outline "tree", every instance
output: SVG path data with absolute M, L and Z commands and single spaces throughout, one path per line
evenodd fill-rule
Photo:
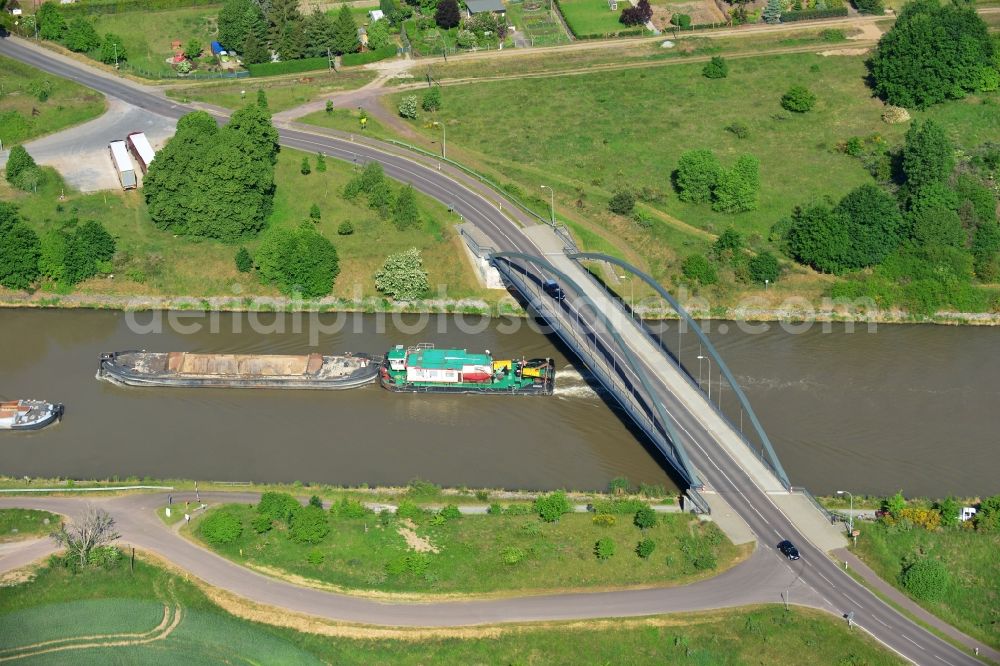
M 442 97 L 440 86 L 434 85 L 425 91 L 421 102 L 421 108 L 425 111 L 429 112 L 441 109 Z
M 847 269 L 850 263 L 848 258 L 852 241 L 848 233 L 848 223 L 844 214 L 835 211 L 826 200 L 796 207 L 793 212 L 789 229 L 786 238 L 789 254 L 797 261 L 825 273 L 839 273 Z
M 253 259 L 246 247 L 241 246 L 236 253 L 234 259 L 237 270 L 242 273 L 248 273 L 252 271 L 253 267 Z
M 67 27 L 66 22 L 58 5 L 50 1 L 46 1 L 39 8 L 34 18 L 38 24 L 39 36 L 43 39 L 54 41 L 61 41 L 66 31 Z
M 262 90 L 258 90 L 258 103 L 254 105 L 248 105 L 232 114 L 229 122 L 223 130 L 223 134 L 232 134 L 237 137 L 240 149 L 247 153 L 264 159 L 273 165 L 277 162 L 277 155 L 280 149 L 278 133 L 274 127 L 267 106 L 266 96 Z
M 911 193 L 915 193 L 931 183 L 940 183 L 946 181 L 954 168 L 954 149 L 942 126 L 931 119 L 923 122 L 915 121 L 907 132 L 902 153 L 902 167 L 906 180 L 906 185 Z
M 882 0 L 854 0 L 854 3 L 860 14 L 879 15 L 884 15 L 884 6 Z
M 435 22 L 437 26 L 443 29 L 450 29 L 459 25 L 461 18 L 459 6 L 456 0 L 439 0 L 435 14 Z
M 572 507 L 564 491 L 556 491 L 551 493 L 539 496 L 534 503 L 535 510 L 543 521 L 549 523 L 558 521 L 561 516 L 571 511 Z
M 734 227 L 728 227 L 717 237 L 712 246 L 712 252 L 718 259 L 723 260 L 730 259 L 741 252 L 745 245 L 743 237 Z
M 904 237 L 904 222 L 897 203 L 894 198 L 876 185 L 866 184 L 851 191 L 840 201 L 835 210 L 844 216 L 844 220 L 847 224 L 847 233 L 851 240 L 844 267 L 850 269 L 862 268 L 879 264 L 894 251 L 898 248 Z
M 712 191 L 717 184 L 722 173 L 722 168 L 713 152 L 707 149 L 699 149 L 685 152 L 680 157 L 674 178 L 679 200 L 694 203 L 705 203 L 711 200 Z
M 775 283 L 780 275 L 781 269 L 776 257 L 768 251 L 764 251 L 751 258 L 748 263 L 748 270 L 751 281 L 758 283 Z
M 966 91 L 976 90 L 990 78 L 987 72 L 996 74 L 995 47 L 989 36 L 987 26 L 972 6 L 949 3 L 943 6 L 936 0 L 915 0 L 904 6 L 892 28 L 880 40 L 869 65 L 876 93 L 889 103 L 898 106 L 922 109 L 950 98 L 962 97 Z
M 994 495 L 983 499 L 978 506 L 978 510 L 975 516 L 975 526 L 977 531 L 990 532 L 1000 531 L 1000 495 Z
M 269 113 L 269 106 L 267 96 L 265 90 L 262 88 L 258 88 L 256 95 L 256 106 L 264 111 Z
M 297 500 L 289 494 L 271 491 L 268 491 L 263 493 L 255 509 L 259 515 L 266 516 L 269 520 L 283 522 L 288 524 L 294 511 L 295 511 L 301 506 Z
M 218 35 L 218 40 L 227 50 L 242 47 L 252 33 L 251 24 L 252 11 L 257 6 L 253 0 L 226 0 L 217 17 Z
M 300 173 L 303 175 L 307 175 L 311 173 L 311 169 L 309 161 L 307 156 L 303 156 L 300 168 Z
M 81 225 L 68 240 L 64 262 L 64 280 L 69 284 L 76 284 L 101 272 L 102 263 L 110 262 L 114 255 L 116 245 L 114 239 L 100 223 L 94 220 L 90 220 Z
M 653 539 L 645 538 L 638 542 L 635 551 L 640 558 L 647 559 L 649 558 L 655 549 L 656 543 Z
M 389 27 L 389 20 L 384 19 L 371 22 L 367 27 L 368 47 L 373 50 L 377 50 L 388 46 L 391 42 Z
M 233 543 L 243 534 L 243 524 L 237 516 L 227 510 L 223 509 L 208 514 L 202 521 L 198 528 L 201 536 L 210 543 L 216 545 L 225 545 Z
M 911 238 L 916 245 L 931 249 L 942 247 L 964 248 L 967 236 L 958 215 L 954 210 L 941 206 L 922 206 L 911 211 L 907 220 L 911 228 Z
M 21 218 L 17 207 L 13 204 L 0 201 L 0 285 L 13 289 L 26 289 L 39 277 L 40 242 L 38 236 Z
M 972 240 L 971 251 L 974 261 L 974 268 L 976 276 L 984 282 L 993 282 L 1000 276 L 1000 265 L 998 265 L 997 257 L 1000 252 L 1000 224 L 994 221 L 980 224 L 976 229 Z
M 596 542 L 594 548 L 594 553 L 597 558 L 598 559 L 603 561 L 611 558 L 616 553 L 616 546 L 614 541 L 608 537 L 603 537 Z
M 633 518 L 633 524 L 642 530 L 654 528 L 658 521 L 655 511 L 648 505 L 642 505 L 636 512 Z
M 816 101 L 816 96 L 803 86 L 799 85 L 794 85 L 781 97 L 781 106 L 787 110 L 797 113 L 805 113 L 812 109 Z
M 940 522 L 943 527 L 953 527 L 957 525 L 959 521 L 959 516 L 961 509 L 961 504 L 953 497 L 950 496 L 936 503 L 934 507 L 940 515 Z
M 975 177 L 969 174 L 960 174 L 955 182 L 955 191 L 960 202 L 968 202 L 974 215 L 973 225 L 966 225 L 971 226 L 996 221 L 997 200 L 992 190 Z
M 623 9 L 619 17 L 619 22 L 627 26 L 632 26 L 643 25 L 651 19 L 652 15 L 652 10 L 649 4 L 648 0 L 640 0 L 635 6 L 628 6 Z
M 345 220 L 339 224 L 337 230 L 337 234 L 342 236 L 351 235 L 354 233 L 354 229 L 353 225 L 349 220 Z
M 316 160 L 316 172 L 326 172 L 327 168 L 326 166 L 325 155 L 321 152 L 317 153 Z
M 124 47 L 121 37 L 112 33 L 107 33 L 101 43 L 99 58 L 104 64 L 117 64 L 127 60 L 127 53 Z
M 183 50 L 183 54 L 188 60 L 193 60 L 199 57 L 204 49 L 201 42 L 198 38 L 193 38 L 188 41 Z
M 6 167 L 6 180 L 13 185 L 17 186 L 18 178 L 20 174 L 27 170 L 33 169 L 37 170 L 38 166 L 32 157 L 22 145 L 15 145 L 10 150 Z
M 309 505 L 304 507 L 299 507 L 292 513 L 289 534 L 290 538 L 297 543 L 318 544 L 330 531 L 327 512 L 320 506 Z
M 299 10 L 299 0 L 271 0 L 266 4 L 267 40 L 281 52 L 280 45 L 282 38 L 297 33 L 301 35 L 303 18 Z
M 375 275 L 375 286 L 381 292 L 388 295 L 395 300 L 414 300 L 424 295 L 430 288 L 427 278 L 427 274 L 422 265 L 422 258 L 419 251 L 415 247 L 404 252 L 391 255 L 387 258 L 380 270 Z
M 315 7 L 313 11 L 305 20 L 304 30 L 307 55 L 314 57 L 327 55 L 328 49 L 332 52 L 336 46 L 337 36 L 334 23 L 326 13 Z
M 64 280 L 66 254 L 69 242 L 66 234 L 60 230 L 50 230 L 43 235 L 40 240 L 40 253 L 38 264 L 40 274 L 58 283 Z
M 702 71 L 703 76 L 711 79 L 726 78 L 728 75 L 728 65 L 724 58 L 720 56 L 713 56 L 709 62 L 704 67 Z
M 717 185 L 712 191 L 712 209 L 719 212 L 736 213 L 755 210 L 758 206 L 758 198 L 760 185 L 759 170 L 759 161 L 755 156 L 747 154 L 739 157 L 731 170 L 722 172 Z
M 417 206 L 415 192 L 410 184 L 408 184 L 400 188 L 400 190 L 393 207 L 392 218 L 397 229 L 402 230 L 419 226 L 421 222 L 419 212 Z
M 906 508 L 907 502 L 901 490 L 900 489 L 897 493 L 890 497 L 885 498 L 882 503 L 882 510 L 886 512 L 894 518 L 898 519 L 902 510 Z
M 909 594 L 921 600 L 932 601 L 939 599 L 944 593 L 948 586 L 950 577 L 948 570 L 943 563 L 933 557 L 925 556 L 918 559 L 904 569 L 900 578 L 903 586 Z
M 270 55 L 265 43 L 259 40 L 255 33 L 250 33 L 242 45 L 242 57 L 245 64 L 258 64 L 270 61 Z
M 682 272 L 684 276 L 703 285 L 708 285 L 715 284 L 718 280 L 716 269 L 703 254 L 693 254 L 684 259 L 682 266 Z
M 608 209 L 612 212 L 619 215 L 628 215 L 633 211 L 635 204 L 635 196 L 629 189 L 620 189 L 613 194 L 608 204 Z
M 321 219 L 321 210 L 317 203 L 313 203 L 310 208 L 309 212 L 309 216 L 311 220 L 317 221 Z
M 398 107 L 398 112 L 401 117 L 409 119 L 417 119 L 417 97 L 414 95 L 409 95 L 402 98 Z
M 769 0 L 762 14 L 762 17 L 766 24 L 777 24 L 781 22 L 781 17 L 783 9 L 781 0 Z
M 339 55 L 347 53 L 354 53 L 360 49 L 360 44 L 357 32 L 357 27 L 350 9 L 347 5 L 342 5 L 340 10 L 333 24 L 333 44 L 332 48 L 333 52 Z
M 339 260 L 336 250 L 330 241 L 316 231 L 311 223 L 305 222 L 296 229 L 277 227 L 270 229 L 263 235 L 256 256 L 256 260 L 262 281 L 276 286 L 282 293 L 310 298 L 322 297 L 330 293 L 339 270 Z
M 66 548 L 68 557 L 77 559 L 80 568 L 87 566 L 91 552 L 95 549 L 112 543 L 121 536 L 115 528 L 115 520 L 104 510 L 90 507 L 80 521 L 74 522 L 68 529 L 64 523 L 54 532 L 49 536 L 60 546 Z

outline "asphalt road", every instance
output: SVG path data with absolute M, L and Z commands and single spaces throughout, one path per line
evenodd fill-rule
M 139 545 L 155 551 L 211 583 L 262 602 L 344 620 L 382 624 L 435 625 L 633 615 L 737 605 L 759 601 L 779 601 L 786 587 L 799 588 L 807 599 L 815 592 L 818 607 L 840 615 L 852 612 L 855 624 L 913 663 L 957 665 L 981 663 L 918 626 L 885 604 L 838 567 L 829 557 L 805 539 L 788 518 L 714 441 L 709 430 L 664 386 L 659 394 L 688 438 L 687 451 L 708 485 L 724 496 L 757 537 L 761 546 L 748 563 L 716 578 L 684 588 L 546 596 L 501 600 L 416 605 L 392 605 L 295 587 L 254 574 L 179 539 L 168 530 L 144 520 L 140 499 L 123 498 L 115 508 L 124 532 Z M 538 248 L 484 196 L 434 168 L 378 147 L 294 129 L 278 128 L 282 145 L 326 154 L 349 161 L 380 160 L 388 174 L 445 203 L 491 238 L 497 249 L 538 253 Z M 132 82 L 97 71 L 51 53 L 38 51 L 12 38 L 0 41 L 0 53 L 72 80 L 166 117 L 177 118 L 190 110 Z M 3 498 L 0 506 L 33 506 L 68 511 L 76 500 L 48 498 Z M 797 544 L 803 558 L 792 564 L 782 561 L 771 547 L 785 537 Z M 503 201 L 501 192 L 490 193 L 492 200 Z M 661 362 L 646 358 L 644 364 Z

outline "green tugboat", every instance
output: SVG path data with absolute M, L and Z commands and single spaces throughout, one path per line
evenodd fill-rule
M 552 359 L 494 360 L 487 349 L 485 353 L 470 353 L 463 349 L 437 349 L 431 344 L 423 343 L 414 347 L 396 346 L 387 353 L 379 372 L 379 383 L 388 390 L 395 392 L 512 394 L 550 395 L 554 392 L 555 370 Z

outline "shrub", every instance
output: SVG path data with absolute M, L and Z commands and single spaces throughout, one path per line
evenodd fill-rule
M 311 173 L 311 169 L 308 157 L 304 156 L 301 163 L 300 170 L 301 175 L 307 175 Z
M 886 105 L 881 117 L 883 121 L 889 124 L 899 124 L 907 122 L 911 119 L 909 112 L 904 107 L 890 105 Z
M 210 513 L 201 523 L 199 530 L 202 537 L 211 544 L 218 545 L 224 545 L 233 543 L 241 536 L 243 529 L 242 523 L 237 516 L 223 510 Z
M 375 285 L 378 290 L 396 300 L 414 300 L 424 295 L 430 288 L 427 278 L 427 273 L 422 266 L 422 258 L 419 251 L 415 247 L 404 252 L 391 255 L 387 258 L 382 267 L 375 275 Z
M 500 552 L 500 558 L 503 563 L 509 566 L 516 565 L 525 559 L 526 555 L 525 551 L 520 548 L 512 546 L 504 547 Z
M 631 191 L 623 189 L 616 192 L 609 201 L 608 208 L 611 212 L 620 215 L 628 215 L 633 211 L 635 204 L 635 198 Z
M 884 6 L 882 0 L 854 0 L 854 4 L 860 14 L 880 15 L 884 14 Z
M 237 270 L 242 273 L 249 273 L 253 268 L 253 259 L 249 252 L 246 248 L 241 246 L 237 252 L 234 259 Z
M 38 170 L 37 165 L 32 156 L 28 153 L 24 147 L 20 145 L 11 147 L 6 166 L 6 178 L 8 182 L 18 188 L 18 180 L 21 173 L 30 170 Z
M 908 565 L 903 571 L 900 578 L 902 584 L 908 593 L 917 598 L 928 601 L 938 600 L 946 591 L 949 581 L 949 573 L 946 567 L 939 560 L 925 556 Z
M 274 226 L 263 234 L 256 258 L 262 282 L 275 285 L 284 293 L 290 295 L 297 293 L 306 298 L 322 297 L 330 293 L 339 270 L 339 259 L 335 247 L 307 221 L 295 229 Z
M 689 279 L 704 285 L 708 285 L 715 284 L 718 279 L 717 273 L 715 268 L 703 254 L 694 254 L 687 257 L 682 263 L 682 273 Z
M 739 139 L 745 139 L 749 137 L 750 133 L 749 128 L 746 124 L 736 121 L 725 127 L 725 130 L 730 132 L 735 135 Z
M 332 114 L 334 107 L 332 100 L 327 100 L 325 106 L 325 110 L 327 114 Z
M 116 547 L 112 545 L 99 545 L 92 548 L 87 555 L 87 566 L 98 566 L 107 569 L 111 569 L 117 566 L 123 558 L 121 551 Z
M 592 523 L 597 526 L 604 527 L 611 527 L 615 525 L 617 521 L 615 516 L 610 514 L 598 514 L 593 516 Z
M 398 109 L 398 112 L 401 117 L 409 119 L 417 119 L 417 97 L 414 95 L 409 95 L 401 99 Z
M 939 513 L 941 525 L 947 527 L 953 527 L 958 524 L 961 505 L 955 498 L 950 496 L 934 504 L 934 509 Z
M 491 503 L 487 510 L 488 515 L 498 516 L 504 513 L 502 505 L 499 503 Z
M 649 559 L 656 546 L 656 542 L 652 539 L 646 538 L 639 541 L 636 547 L 635 551 L 638 556 L 644 559 Z
M 270 515 L 258 514 L 251 519 L 251 526 L 255 533 L 262 534 L 272 529 L 273 524 Z
M 300 507 L 299 503 L 291 494 L 269 491 L 263 493 L 259 502 L 256 508 L 258 514 L 268 517 L 270 520 L 283 522 L 287 524 L 289 522 L 292 512 Z
M 459 519 L 461 517 L 461 513 L 457 506 L 452 504 L 448 504 L 440 510 L 438 514 L 447 521 L 451 521 Z
M 816 96 L 803 86 L 795 85 L 790 88 L 781 98 L 781 106 L 789 111 L 797 113 L 805 113 L 812 109 L 816 101 Z
M 321 498 L 316 495 L 311 495 L 308 501 L 308 505 L 322 509 L 323 509 L 323 504 Z
M 748 263 L 748 270 L 751 281 L 758 283 L 775 283 L 780 275 L 780 266 L 776 257 L 768 251 L 764 251 L 750 259 Z
M 634 514 L 633 521 L 634 525 L 642 530 L 651 529 L 657 524 L 658 518 L 654 510 L 648 505 L 644 505 Z
M 629 480 L 625 477 L 616 477 L 609 482 L 608 487 L 608 492 L 615 495 L 627 494 L 631 490 Z
M 326 512 L 320 507 L 309 505 L 304 507 L 300 507 L 292 514 L 289 533 L 289 537 L 297 543 L 308 543 L 315 544 L 319 542 L 329 533 L 330 529 Z
M 845 32 L 840 29 L 829 28 L 822 30 L 819 34 L 820 38 L 825 42 L 844 42 L 847 38 Z
M 325 554 L 318 549 L 311 549 L 307 555 L 307 559 L 308 563 L 317 566 L 323 563 L 325 559 Z
M 321 210 L 317 204 L 313 203 L 310 208 L 309 215 L 310 219 L 317 221 L 321 219 Z
M 553 522 L 558 521 L 561 516 L 573 510 L 564 491 L 557 491 L 540 497 L 536 499 L 534 506 L 535 510 L 543 521 L 548 522 Z
M 366 507 L 358 500 L 346 497 L 342 497 L 340 500 L 332 503 L 330 509 L 331 514 L 340 518 L 362 518 L 372 513 L 370 509 Z
M 673 13 L 670 19 L 670 23 L 681 28 L 685 29 L 691 27 L 691 19 L 690 15 L 685 14 Z
M 594 549 L 595 556 L 600 560 L 606 560 L 614 556 L 616 549 L 616 545 L 614 541 L 607 537 L 599 539 L 595 544 Z
M 678 198 L 682 201 L 694 203 L 704 203 L 710 201 L 713 188 L 717 185 L 722 169 L 713 151 L 706 149 L 686 151 L 680 156 L 677 168 L 674 174 L 674 181 L 678 194 Z
M 355 230 L 351 222 L 345 220 L 338 225 L 337 232 L 338 235 L 344 236 L 353 234 Z
M 911 507 L 906 507 L 899 512 L 899 519 L 908 521 L 913 525 L 929 531 L 937 530 L 941 524 L 941 515 L 937 510 Z
M 712 209 L 719 212 L 736 213 L 757 210 L 760 185 L 759 166 L 759 160 L 755 156 L 747 154 L 739 157 L 732 169 L 722 172 L 715 187 L 712 191 Z
M 529 515 L 535 512 L 535 508 L 533 505 L 522 503 L 516 503 L 508 505 L 504 510 L 503 513 L 510 516 L 520 516 Z
M 397 517 L 401 519 L 419 520 L 426 513 L 417 504 L 410 500 L 402 500 L 398 506 L 396 513 Z
M 655 219 L 649 214 L 642 210 L 636 209 L 633 214 L 633 219 L 639 227 L 646 229 L 653 228 Z
M 608 500 L 600 500 L 593 503 L 591 509 L 597 514 L 605 514 L 628 515 L 632 514 L 648 504 L 641 499 L 631 498 L 627 499 L 617 498 Z
M 424 94 L 421 103 L 422 109 L 429 112 L 440 110 L 442 103 L 442 96 L 440 87 L 435 85 L 427 89 Z

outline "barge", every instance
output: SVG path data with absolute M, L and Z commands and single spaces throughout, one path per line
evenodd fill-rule
M 21 399 L 9 401 L 0 401 L 0 430 L 37 430 L 45 427 L 61 419 L 65 407 L 59 403 L 52 403 L 40 400 Z
M 311 389 L 345 389 L 356 388 L 375 381 L 379 366 L 376 360 L 365 354 L 322 355 L 317 353 L 302 355 L 213 354 L 205 353 L 122 351 L 101 354 L 97 378 L 119 385 L 136 386 L 248 388 Z
M 487 349 L 484 353 L 470 353 L 463 349 L 436 349 L 432 344 L 425 343 L 412 347 L 396 346 L 388 352 L 379 371 L 379 382 L 383 388 L 395 392 L 504 394 L 550 395 L 554 392 L 555 374 L 554 362 L 550 359 L 494 360 Z

